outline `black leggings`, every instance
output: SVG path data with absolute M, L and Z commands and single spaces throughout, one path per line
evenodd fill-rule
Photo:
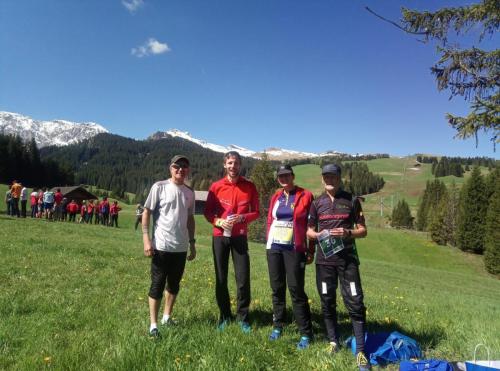
M 304 290 L 304 280 L 305 272 L 306 254 L 301 252 L 282 250 L 273 250 L 269 249 L 267 252 L 267 259 L 270 283 L 272 291 L 273 313 L 273 326 L 281 328 L 284 324 L 286 315 L 286 285 L 288 287 L 292 301 L 293 312 L 301 335 L 312 337 L 312 328 L 310 307 L 308 302 L 308 298 Z
M 228 288 L 228 274 L 229 254 L 231 253 L 233 262 L 237 289 L 237 315 L 238 319 L 245 322 L 249 322 L 250 290 L 250 262 L 248 252 L 247 236 L 227 237 L 213 236 L 213 249 L 214 263 L 216 278 L 216 299 L 219 307 L 221 319 L 232 319 L 230 304 L 230 298 Z
M 356 341 L 357 352 L 364 351 L 364 335 L 366 328 L 366 310 L 363 300 L 363 294 L 357 261 L 352 260 L 338 266 L 328 265 L 316 265 L 316 279 L 318 292 L 320 296 L 323 316 L 329 340 L 338 343 L 339 339 L 337 319 L 336 300 L 336 291 L 338 284 L 340 280 L 340 289 L 345 306 L 350 316 Z

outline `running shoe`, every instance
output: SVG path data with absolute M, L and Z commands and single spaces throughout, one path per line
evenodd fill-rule
M 330 343 L 329 341 L 329 352 L 332 356 L 340 351 L 339 345 L 335 342 L 331 341 Z
M 249 323 L 244 321 L 240 321 L 239 323 L 241 331 L 246 334 L 247 334 L 251 332 L 251 327 Z
M 280 338 L 282 334 L 282 329 L 278 327 L 274 327 L 269 337 L 270 342 L 271 341 L 274 341 Z
M 359 366 L 359 371 L 366 371 L 371 370 L 371 366 L 366 356 L 363 352 L 358 352 L 356 359 L 358 368 Z
M 157 339 L 161 337 L 160 332 L 159 332 L 158 328 L 154 328 L 150 330 L 149 335 L 152 339 L 153 338 Z
M 225 319 L 221 319 L 218 324 L 217 326 L 217 330 L 221 332 L 224 331 L 229 324 L 229 320 Z
M 173 318 L 169 317 L 167 320 L 161 319 L 161 325 L 167 326 L 169 327 L 173 326 L 177 326 L 179 324 Z
M 297 349 L 299 350 L 303 350 L 309 347 L 311 341 L 310 337 L 306 336 L 302 336 L 297 344 Z

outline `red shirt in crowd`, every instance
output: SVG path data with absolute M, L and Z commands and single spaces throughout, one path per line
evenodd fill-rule
M 76 214 L 78 211 L 78 206 L 76 202 L 72 201 L 72 202 L 68 204 L 67 209 L 67 211 L 71 214 Z
M 110 214 L 113 215 L 118 215 L 118 213 L 121 209 L 121 207 L 117 206 L 119 205 L 113 203 L 110 207 Z
M 55 203 L 56 205 L 60 205 L 62 201 L 63 197 L 63 194 L 60 192 L 56 192 L 54 196 Z

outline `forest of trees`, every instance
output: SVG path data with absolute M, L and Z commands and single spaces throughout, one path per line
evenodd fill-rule
M 492 158 L 484 157 L 451 157 L 443 156 L 439 158 L 435 156 L 431 156 L 417 155 L 417 162 L 432 164 L 431 171 L 435 177 L 442 177 L 451 175 L 459 177 L 463 177 L 464 171 L 470 171 L 470 168 L 474 166 L 482 166 L 491 169 L 497 166 L 498 161 Z
M 111 190 L 115 195 L 121 195 L 125 192 L 135 193 L 137 202 L 144 200 L 151 185 L 155 182 L 169 177 L 168 166 L 170 159 L 177 154 L 185 154 L 190 158 L 191 166 L 190 186 L 198 190 L 207 190 L 211 183 L 223 176 L 222 158 L 223 154 L 203 148 L 198 145 L 186 140 L 178 138 L 169 138 L 141 141 L 110 134 L 100 134 L 92 138 L 74 145 L 63 147 L 46 147 L 41 150 L 42 158 L 60 163 L 74 172 L 75 184 L 91 184 L 103 189 Z M 248 174 L 250 169 L 254 166 L 257 160 L 246 157 L 243 162 L 243 174 Z
M 496 274 L 500 273 L 500 249 L 498 224 L 500 219 L 500 207 L 498 199 L 500 191 L 499 187 L 500 181 L 500 168 L 496 168 L 486 176 L 482 175 L 479 167 L 474 167 L 470 176 L 460 190 L 453 184 L 448 187 L 438 179 L 427 183 L 425 191 L 420 200 L 416 221 L 416 230 L 427 231 L 433 241 L 441 245 L 452 245 L 464 251 L 485 255 L 485 267 L 492 273 Z
M 39 150 L 34 140 L 32 140 L 28 143 L 24 143 L 20 137 L 0 134 L 0 183 L 9 184 L 14 180 L 18 180 L 28 187 L 50 187 L 55 186 L 74 185 L 74 180 L 72 171 L 68 168 L 55 161 L 48 159 L 41 160 Z

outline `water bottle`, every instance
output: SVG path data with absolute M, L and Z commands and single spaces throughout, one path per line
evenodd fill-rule
M 231 237 L 232 233 L 232 227 L 228 228 L 229 229 L 224 228 L 223 235 L 225 237 Z M 229 212 L 226 218 L 229 221 L 231 221 L 233 217 L 233 216 L 232 212 Z

